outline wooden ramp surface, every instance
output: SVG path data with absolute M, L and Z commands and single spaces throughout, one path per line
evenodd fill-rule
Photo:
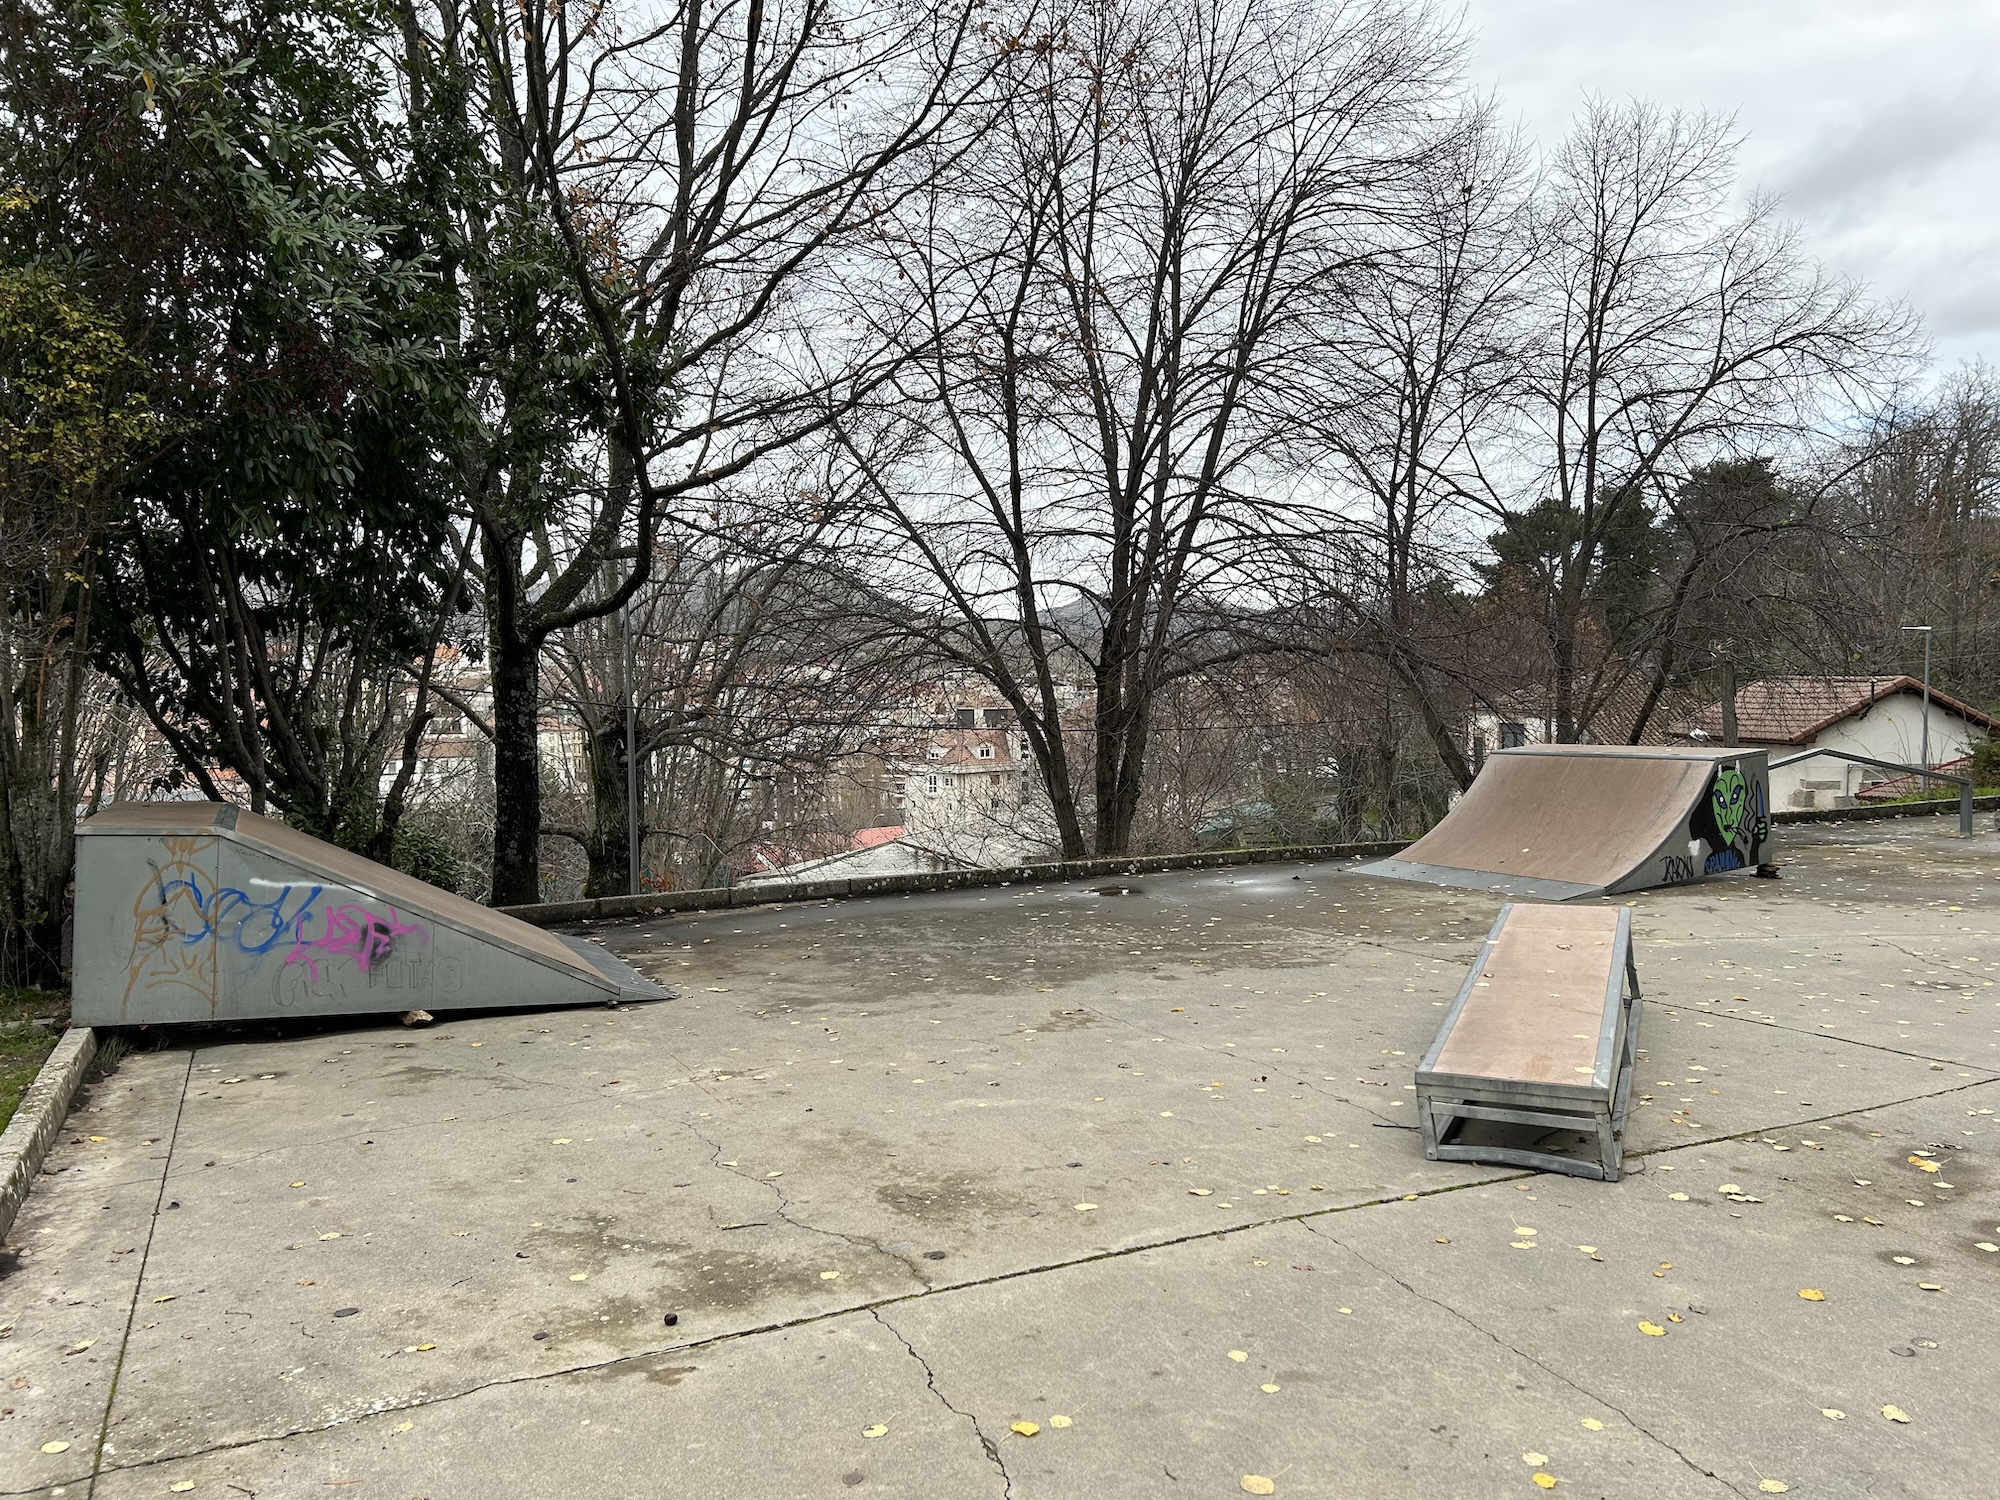
M 1617 909 L 1515 905 L 1474 977 L 1472 994 L 1429 1067 L 1442 1074 L 1576 1087 L 1594 1076 L 1607 992 L 1611 987 L 1619 918 Z

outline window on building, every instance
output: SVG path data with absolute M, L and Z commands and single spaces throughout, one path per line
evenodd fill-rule
M 938 792 L 940 788 L 940 778 L 936 775 L 931 775 L 926 777 L 926 781 L 925 788 L 927 792 L 934 793 Z
M 988 708 L 984 710 L 984 723 L 986 728 L 998 728 L 1006 726 L 1011 721 L 1011 711 L 1006 708 Z
M 1503 749 L 1519 748 L 1527 744 L 1525 726 L 1520 722 L 1503 722 L 1499 728 L 1499 747 Z
M 955 711 L 955 722 L 958 727 L 970 728 L 975 726 L 976 718 L 976 711 L 969 708 L 963 708 Z
M 994 748 L 990 745 L 983 744 L 978 747 L 977 754 L 978 758 L 983 759 L 992 759 L 994 755 Z

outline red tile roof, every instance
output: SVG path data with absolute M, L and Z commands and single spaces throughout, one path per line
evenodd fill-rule
M 1745 744 L 1806 745 L 1827 728 L 1887 698 L 1904 693 L 1921 695 L 1921 681 L 1905 675 L 1888 677 L 1781 677 L 1745 684 L 1738 689 L 1736 704 L 1738 736 Z M 1674 724 L 1669 737 L 1676 740 L 1701 739 L 1719 742 L 1722 734 L 1721 705 L 1707 705 Z M 1932 686 L 1932 704 L 1989 731 L 2000 726 L 1994 718 Z

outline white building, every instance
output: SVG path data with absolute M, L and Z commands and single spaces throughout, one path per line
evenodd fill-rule
M 1735 699 L 1738 743 L 1767 749 L 1773 761 L 1809 749 L 1838 750 L 1904 765 L 1921 765 L 1925 744 L 1922 683 L 1909 676 L 1886 677 L 1792 677 L 1768 679 L 1741 686 Z M 1893 779 L 1896 774 L 1823 756 L 1772 772 L 1771 800 L 1774 811 L 1849 806 L 1863 789 Z M 1928 765 L 1953 768 L 1997 726 L 1993 717 L 1933 688 L 1930 695 Z M 1675 723 L 1664 737 L 1670 743 L 1722 745 L 1721 705 L 1710 705 Z

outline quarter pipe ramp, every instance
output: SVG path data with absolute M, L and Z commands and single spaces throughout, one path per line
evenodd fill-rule
M 543 1006 L 666 997 L 661 989 L 597 945 L 558 936 L 226 803 L 118 803 L 78 827 L 72 1016 L 79 1025 L 121 1025 L 470 1008 Z
M 1763 750 L 1562 745 L 1526 747 L 1495 752 L 1462 798 L 1438 825 L 1399 856 L 1360 866 L 1357 873 L 1504 893 L 1536 900 L 1561 900 L 1675 884 L 1769 863 L 1773 855 L 1766 754 Z

